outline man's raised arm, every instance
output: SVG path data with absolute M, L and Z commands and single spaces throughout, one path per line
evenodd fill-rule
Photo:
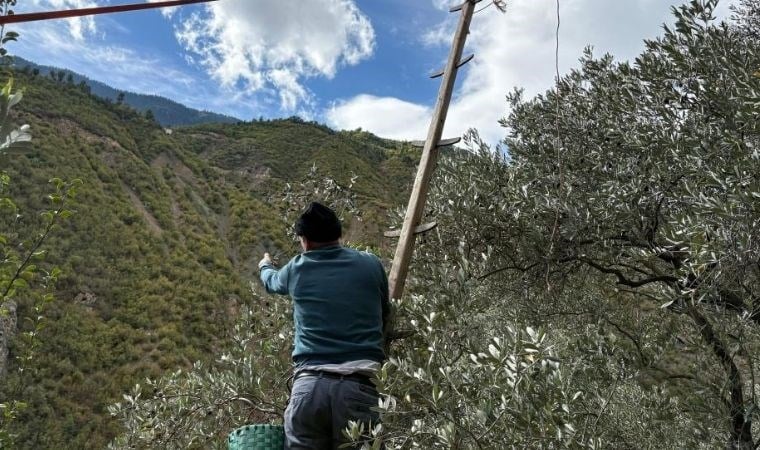
M 288 282 L 290 263 L 279 270 L 276 269 L 270 257 L 269 253 L 265 253 L 263 258 L 258 265 L 260 273 L 260 278 L 267 292 L 279 294 L 283 295 L 288 294 Z

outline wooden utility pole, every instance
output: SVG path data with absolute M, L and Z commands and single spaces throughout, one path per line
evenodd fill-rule
M 430 181 L 441 146 L 458 142 L 458 139 L 441 141 L 442 134 L 458 70 L 462 65 L 471 60 L 471 56 L 461 59 L 475 5 L 481 0 L 464 0 L 463 4 L 451 9 L 451 12 L 462 11 L 445 69 L 441 72 L 434 74 L 433 77 L 443 76 L 437 99 L 436 105 L 424 145 L 420 162 L 403 223 L 389 277 L 389 291 L 391 299 L 398 299 L 402 296 L 409 267 L 413 252 L 413 246 L 416 233 L 426 231 L 432 228 L 434 224 L 420 225 L 424 209 Z M 389 337 L 393 338 L 392 321 L 386 328 L 386 344 Z

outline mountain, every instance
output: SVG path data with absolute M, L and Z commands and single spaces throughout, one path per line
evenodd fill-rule
M 207 111 L 202 111 L 191 108 L 161 96 L 141 94 L 119 90 L 99 81 L 93 80 L 85 76 L 69 70 L 50 66 L 40 65 L 17 56 L 13 60 L 13 64 L 17 69 L 30 72 L 35 71 L 44 76 L 48 76 L 61 81 L 67 81 L 78 85 L 82 83 L 86 84 L 94 95 L 115 102 L 119 101 L 119 96 L 123 93 L 123 102 L 141 112 L 146 113 L 149 109 L 157 121 L 165 127 L 169 127 L 207 123 L 235 123 L 241 120 L 234 117 Z
M 212 360 L 225 340 L 239 306 L 252 302 L 250 283 L 255 277 L 255 265 L 264 250 L 279 254 L 282 262 L 295 253 L 295 245 L 287 232 L 290 224 L 287 212 L 298 208 L 311 194 L 294 195 L 301 183 L 319 182 L 311 168 L 316 165 L 320 173 L 352 187 L 363 218 L 346 217 L 347 237 L 389 255 L 393 243 L 381 238 L 390 221 L 388 211 L 403 204 L 408 194 L 419 153 L 407 144 L 381 139 L 363 132 L 337 132 L 322 125 L 296 119 L 199 125 L 172 129 L 172 133 L 126 104 L 117 104 L 92 94 L 86 85 L 21 69 L 14 72 L 15 86 L 24 89 L 24 98 L 17 108 L 17 123 L 29 123 L 34 138 L 29 149 L 4 155 L 4 169 L 10 177 L 8 195 L 15 200 L 20 216 L 5 214 L 0 221 L 9 236 L 21 243 L 33 240 L 42 227 L 40 212 L 49 207 L 50 178 L 83 180 L 72 217 L 56 228 L 45 246 L 46 260 L 37 264 L 46 269 L 56 266 L 63 270 L 55 288 L 55 300 L 45 308 L 45 326 L 34 354 L 34 369 L 20 376 L 14 369 L 16 346 L 11 346 L 10 370 L 0 386 L 0 395 L 23 399 L 29 404 L 15 423 L 20 448 L 104 448 L 120 429 L 108 414 L 105 407 L 119 400 L 137 382 L 202 361 Z M 30 331 L 28 319 L 36 316 L 32 298 L 17 298 L 18 332 Z

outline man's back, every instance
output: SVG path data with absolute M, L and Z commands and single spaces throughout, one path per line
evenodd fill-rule
M 269 267 L 262 268 L 262 279 L 269 292 L 291 295 L 294 305 L 295 345 L 293 356 L 296 365 L 331 364 L 363 359 L 370 359 L 378 362 L 383 360 L 382 324 L 383 308 L 387 307 L 388 287 L 385 272 L 378 258 L 371 254 L 336 245 L 305 252 L 295 257 L 278 272 Z

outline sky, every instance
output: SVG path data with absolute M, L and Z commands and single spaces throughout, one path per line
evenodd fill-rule
M 21 33 L 20 42 L 8 44 L 9 52 L 38 63 L 69 69 L 123 90 L 164 96 L 194 108 L 224 113 L 244 120 L 297 116 L 343 130 L 361 128 L 386 138 L 413 140 L 425 138 L 441 80 L 428 77 L 445 64 L 458 16 L 447 11 L 457 0 L 219 0 L 210 4 L 14 25 L 10 29 Z M 529 97 L 551 88 L 555 75 L 555 51 L 557 20 L 557 0 L 508 0 L 505 14 L 491 5 L 474 15 L 465 53 L 475 53 L 475 59 L 460 70 L 443 137 L 458 137 L 471 128 L 477 129 L 486 142 L 497 144 L 507 133 L 497 122 L 508 114 L 507 93 L 521 87 Z M 559 69 L 562 74 L 576 66 L 585 46 L 592 46 L 596 55 L 610 53 L 620 60 L 630 60 L 643 50 L 643 41 L 660 35 L 664 23 L 672 23 L 671 6 L 682 3 L 668 0 L 560 0 Z M 16 13 L 123 4 L 142 0 L 20 0 Z M 730 0 L 722 0 L 717 16 L 728 17 Z M 492 0 L 482 0 L 477 9 L 488 6 Z

